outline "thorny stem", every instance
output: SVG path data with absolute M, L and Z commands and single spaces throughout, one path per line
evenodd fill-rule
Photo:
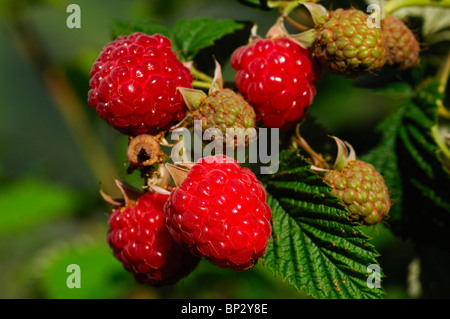
M 420 6 L 431 6 L 450 7 L 450 0 L 443 0 L 439 1 L 433 0 L 390 0 L 392 1 L 387 1 L 384 5 L 384 11 L 389 14 L 394 12 L 401 8 L 405 7 Z

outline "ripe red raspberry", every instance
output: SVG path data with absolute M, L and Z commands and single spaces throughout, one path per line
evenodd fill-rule
M 146 193 L 139 198 L 136 204 L 114 209 L 109 219 L 110 228 L 107 237 L 108 243 L 113 250 L 114 256 L 123 264 L 124 268 L 132 274 L 137 282 L 154 286 L 170 285 L 175 283 L 187 275 L 197 266 L 199 259 L 179 247 L 172 239 L 164 221 L 163 208 L 169 196 L 156 193 Z
M 220 267 L 241 271 L 252 267 L 264 253 L 272 230 L 270 221 L 272 212 L 266 202 L 266 193 L 262 184 L 249 169 L 240 167 L 238 163 L 232 159 L 223 155 L 217 155 L 201 159 L 193 166 L 180 186 L 171 192 L 169 199 L 164 208 L 164 213 L 168 229 L 175 241 L 186 247 L 195 255 L 204 257 Z
M 294 122 L 298 121 L 306 112 L 307 107 L 311 104 L 316 92 L 314 84 L 318 76 L 318 69 L 311 57 L 310 51 L 301 47 L 292 40 L 286 37 L 281 37 L 274 40 L 268 39 L 261 39 L 256 42 L 237 48 L 231 58 L 231 65 L 237 72 L 235 79 L 237 88 L 250 102 L 267 127 L 278 128 L 288 127 Z
M 150 35 L 138 32 L 127 36 L 120 36 L 105 46 L 94 63 L 90 72 L 90 90 L 88 94 L 88 103 L 95 108 L 99 116 L 119 131 L 126 135 L 154 134 L 166 129 L 183 118 L 187 109 L 176 87 L 192 87 L 192 76 L 187 68 L 180 62 L 172 49 L 170 40 L 160 34 Z

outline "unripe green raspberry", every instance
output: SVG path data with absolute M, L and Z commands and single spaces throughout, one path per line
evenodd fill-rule
M 420 49 L 419 43 L 413 33 L 402 21 L 391 16 L 387 15 L 382 21 L 381 25 L 387 51 L 387 64 L 395 67 L 399 69 L 405 69 L 417 65 L 420 61 L 419 55 Z
M 202 126 L 203 130 L 214 127 L 219 128 L 225 134 L 227 128 L 241 128 L 245 129 L 255 127 L 255 114 L 254 110 L 244 99 L 241 95 L 236 93 L 230 89 L 222 89 L 222 90 L 212 93 L 204 99 L 198 109 L 198 113 L 193 117 L 202 121 Z
M 182 96 L 189 109 L 189 116 L 193 121 L 197 120 L 201 121 L 203 133 L 209 129 L 218 129 L 218 133 L 211 130 L 208 132 L 214 136 L 213 139 L 220 138 L 226 147 L 234 147 L 239 143 L 245 144 L 246 147 L 256 136 L 255 124 L 256 120 L 256 115 L 252 106 L 246 101 L 242 95 L 227 88 L 223 88 L 223 83 L 220 65 L 216 62 L 216 68 L 215 77 L 207 94 L 201 90 L 182 88 L 180 90 Z
M 377 172 L 373 165 L 357 160 L 352 160 L 341 170 L 330 170 L 325 177 L 325 181 L 333 188 L 332 192 L 349 211 L 352 219 L 362 224 L 373 225 L 378 223 L 388 216 L 391 204 L 387 187 L 381 174 Z
M 338 9 L 329 13 L 329 17 L 324 23 L 320 23 L 317 27 L 315 47 L 314 53 L 319 62 L 329 70 L 330 72 L 347 76 L 354 76 L 372 71 L 380 68 L 386 63 L 384 40 L 381 29 L 368 26 L 368 15 L 362 11 L 354 9 L 345 10 L 343 9 Z

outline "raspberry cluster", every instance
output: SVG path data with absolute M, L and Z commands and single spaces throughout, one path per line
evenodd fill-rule
M 251 170 L 242 167 L 233 159 L 221 154 L 206 157 L 182 167 L 166 164 L 168 158 L 159 145 L 170 146 L 164 135 L 175 127 L 192 125 L 192 119 L 201 121 L 203 131 L 214 127 L 225 135 L 227 143 L 235 147 L 236 140 L 245 140 L 247 148 L 249 140 L 259 136 L 229 138 L 228 129 L 255 131 L 258 122 L 267 127 L 287 130 L 304 118 L 316 95 L 316 84 L 320 75 L 320 64 L 336 74 L 352 75 L 380 68 L 386 62 L 404 68 L 414 64 L 417 59 L 415 39 L 405 26 L 390 17 L 385 20 L 383 31 L 366 27 L 367 15 L 357 10 L 338 10 L 326 14 L 314 30 L 314 47 L 308 50 L 300 38 L 289 35 L 283 25 L 277 21 L 264 38 L 252 34 L 249 43 L 238 48 L 232 54 L 230 63 L 235 72 L 235 85 L 239 92 L 224 86 L 220 66 L 216 62 L 216 72 L 208 93 L 193 88 L 192 65 L 188 63 L 183 64 L 173 50 L 170 39 L 160 34 L 149 35 L 140 32 L 118 37 L 104 47 L 93 64 L 90 74 L 88 101 L 102 119 L 123 134 L 129 136 L 127 154 L 130 171 L 138 169 L 145 180 L 145 193 L 134 191 L 132 197 L 121 187 L 125 202 L 111 201 L 115 206 L 110 215 L 107 241 L 115 256 L 139 283 L 155 286 L 170 285 L 189 275 L 203 258 L 220 267 L 240 271 L 246 270 L 255 265 L 265 252 L 272 233 L 271 210 L 266 202 L 266 190 Z M 348 209 L 353 217 L 368 224 L 378 223 L 386 216 L 390 206 L 389 198 L 383 179 L 370 165 L 352 160 L 345 169 L 332 171 L 324 177 L 333 189 L 334 193 Z M 172 175 L 163 177 L 164 167 Z
M 241 271 L 251 268 L 265 252 L 272 229 L 271 222 L 271 211 L 266 202 L 266 193 L 262 184 L 250 170 L 242 167 L 234 160 L 224 155 L 217 155 L 203 158 L 194 165 L 179 186 L 168 195 L 155 192 L 148 192 L 142 195 L 136 200 L 114 209 L 110 215 L 107 240 L 115 256 L 134 277 L 137 282 L 154 286 L 171 285 L 190 274 L 196 267 L 202 257 L 221 267 Z
M 246 129 L 255 126 L 255 112 L 252 106 L 238 93 L 224 87 L 219 66 L 216 71 L 216 81 L 212 86 L 208 96 L 201 91 L 192 89 L 193 77 L 188 68 L 183 65 L 172 50 L 170 40 L 160 34 L 150 35 L 138 32 L 127 36 L 120 36 L 105 46 L 92 66 L 88 102 L 97 112 L 99 116 L 120 132 L 129 136 L 127 155 L 132 169 L 139 169 L 147 184 L 145 194 L 118 183 L 124 197 L 124 202 L 108 201 L 115 205 L 109 217 L 109 227 L 107 241 L 115 256 L 134 277 L 137 282 L 154 286 L 171 285 L 190 274 L 196 267 L 202 256 L 220 267 L 242 270 L 252 267 L 264 253 L 271 233 L 271 212 L 265 201 L 266 195 L 264 188 L 253 173 L 225 155 L 207 156 L 195 164 L 183 179 L 172 177 L 180 183 L 177 187 L 169 186 L 167 178 L 160 176 L 166 159 L 159 145 L 164 141 L 164 133 L 172 126 L 180 125 L 187 115 L 193 115 L 204 123 L 224 131 L 229 127 Z M 189 92 L 195 98 L 201 96 L 198 104 L 191 103 Z M 149 183 L 158 180 L 156 185 Z
M 132 136 L 143 134 L 157 134 L 182 121 L 186 114 L 187 106 L 180 93 L 179 88 L 192 88 L 193 78 L 188 68 L 181 63 L 172 49 L 170 40 L 161 34 L 149 35 L 138 32 L 127 36 L 120 36 L 105 46 L 93 64 L 90 74 L 90 90 L 88 94 L 88 103 L 97 110 L 98 115 L 121 133 Z M 216 126 L 223 131 L 227 128 L 241 127 L 246 128 L 255 126 L 255 120 L 261 120 L 265 126 L 275 128 L 289 128 L 304 116 L 316 93 L 314 84 L 319 75 L 318 65 L 312 58 L 309 50 L 303 48 L 287 36 L 280 36 L 272 39 L 262 39 L 237 49 L 231 57 L 231 66 L 237 70 L 235 82 L 238 90 L 247 101 L 240 99 L 239 95 L 228 89 L 223 89 L 224 94 L 216 92 L 211 97 L 208 109 L 203 108 L 202 120 L 208 118 L 207 123 Z M 220 98 L 227 92 L 226 103 Z M 213 96 L 217 96 L 218 103 L 214 103 Z

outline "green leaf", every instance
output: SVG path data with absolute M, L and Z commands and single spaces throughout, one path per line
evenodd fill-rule
M 69 216 L 75 212 L 82 201 L 79 195 L 72 191 L 45 181 L 34 179 L 26 179 L 0 185 L 0 207 L 2 207 L 2 212 L 0 215 L 0 235 L 23 231 L 37 224 L 63 217 Z
M 378 125 L 376 131 L 382 134 L 378 145 L 368 153 L 361 157 L 361 160 L 372 164 L 383 176 L 387 187 L 388 187 L 392 204 L 389 214 L 389 218 L 387 221 L 389 224 L 398 222 L 401 218 L 402 185 L 398 165 L 398 156 L 396 150 L 398 131 L 401 126 L 406 107 L 399 107 L 392 115 Z
M 244 25 L 231 20 L 218 20 L 207 18 L 199 18 L 195 19 L 189 20 L 184 19 L 178 20 L 173 27 L 172 31 L 174 35 L 174 39 L 177 45 L 181 50 L 181 54 L 184 60 L 188 61 L 193 59 L 199 50 L 210 46 L 214 44 L 214 42 L 224 36 L 244 27 Z
M 440 247 L 450 251 L 450 244 L 448 240 L 448 230 L 450 226 L 450 198 L 449 194 L 450 184 L 450 175 L 443 165 L 437 154 L 439 149 L 431 134 L 431 129 L 436 123 L 436 110 L 433 115 L 432 109 L 427 109 L 425 104 L 420 107 L 414 103 L 410 103 L 399 129 L 397 147 L 399 170 L 402 180 L 403 193 L 402 208 L 402 222 L 406 231 L 406 236 L 411 237 L 417 242 L 426 243 Z
M 84 238 L 76 241 L 60 243 L 39 252 L 39 256 L 29 264 L 27 269 L 31 273 L 27 276 L 35 277 L 44 298 L 53 299 L 98 299 L 115 298 L 123 296 L 135 283 L 131 274 L 125 271 L 121 263 L 115 259 L 106 242 L 106 238 L 96 239 L 96 240 Z M 69 285 L 79 283 L 79 288 Z M 78 269 L 68 267 L 74 264 Z
M 388 95 L 392 98 L 401 99 L 409 99 L 411 98 L 413 94 L 413 90 L 410 84 L 403 82 L 395 82 L 383 87 L 381 87 L 374 89 L 378 92 L 383 93 Z
M 110 28 L 112 35 L 113 39 L 119 36 L 125 35 L 129 35 L 136 32 L 142 32 L 150 35 L 158 33 L 171 38 L 172 36 L 169 28 L 162 24 L 156 22 L 138 23 L 133 23 L 120 20 L 114 19 L 111 24 Z
M 113 38 L 122 35 L 128 35 L 135 32 L 142 32 L 150 35 L 157 33 L 161 34 L 169 38 L 172 43 L 172 49 L 177 52 L 179 59 L 183 61 L 188 61 L 193 60 L 199 50 L 213 45 L 215 41 L 226 35 L 231 33 L 236 30 L 244 28 L 244 25 L 231 20 L 217 20 L 209 18 L 198 18 L 194 19 L 180 19 L 173 25 L 172 29 L 162 24 L 154 22 L 142 23 L 132 23 L 119 20 L 114 20 L 110 27 Z
M 380 298 L 385 291 L 381 288 L 369 288 L 367 284 L 368 274 L 367 269 L 369 265 L 377 264 L 376 258 L 378 254 L 365 235 L 361 232 L 360 225 L 352 223 L 348 218 L 348 213 L 335 196 L 331 194 L 331 188 L 314 172 L 310 168 L 310 164 L 302 156 L 288 152 L 283 152 L 280 157 L 280 168 L 278 173 L 262 178 L 268 193 L 268 204 L 272 210 L 273 232 L 272 237 L 262 261 L 265 266 L 299 290 L 303 290 L 309 295 L 315 298 Z
M 450 199 L 449 195 L 450 183 L 450 175 L 444 167 L 438 154 L 439 148 L 433 137 L 432 128 L 438 124 L 437 109 L 437 101 L 443 97 L 438 91 L 439 82 L 428 78 L 417 87 L 411 99 L 397 109 L 395 113 L 379 125 L 378 131 L 383 134 L 379 145 L 369 153 L 362 157 L 363 160 L 372 163 L 383 176 L 390 191 L 393 204 L 390 213 L 390 217 L 387 221 L 396 234 L 412 240 L 417 243 L 422 243 L 443 248 L 450 251 L 450 244 L 447 238 L 447 233 L 450 226 Z

